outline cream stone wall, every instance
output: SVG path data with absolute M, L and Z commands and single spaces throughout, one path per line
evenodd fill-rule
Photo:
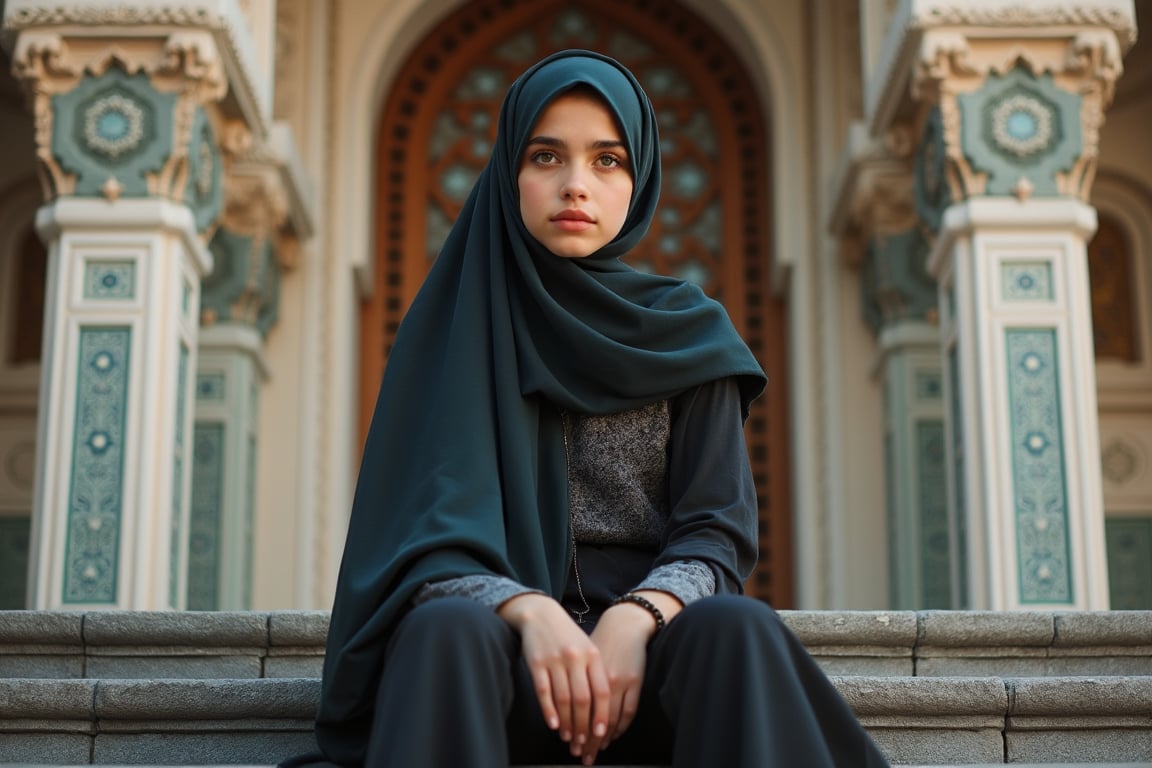
M 794 355 L 795 364 L 817 366 L 822 396 L 813 427 L 820 430 L 821 442 L 811 454 L 794 457 L 794 461 L 812 461 L 822 468 L 817 479 L 820 502 L 809 510 L 796 509 L 796 529 L 811 528 L 808 536 L 797 541 L 797 603 L 808 608 L 883 608 L 887 600 L 887 569 L 885 525 L 883 452 L 875 448 L 883 443 L 881 392 L 871 372 L 878 344 L 862 321 L 858 269 L 845 261 L 830 225 L 836 204 L 833 181 L 845 139 L 853 122 L 862 118 L 862 25 L 869 20 L 838 0 L 820 0 L 810 5 L 809 35 L 810 85 L 814 102 L 811 121 L 814 146 L 811 163 L 816 208 L 811 220 L 815 249 L 812 257 L 814 278 L 819 287 L 811 307 L 819 331 L 816 346 L 794 349 L 811 349 L 811 355 Z
M 345 340 L 324 338 L 329 326 L 325 292 L 335 277 L 329 234 L 331 186 L 331 66 L 329 60 L 332 15 L 330 0 L 278 0 L 277 11 L 274 118 L 290 127 L 309 186 L 307 192 L 314 226 L 313 236 L 301 245 L 295 267 L 282 276 L 280 321 L 266 339 L 265 354 L 271 376 L 264 386 L 259 422 L 257 507 L 255 514 L 253 608 L 264 610 L 282 608 L 329 608 L 335 581 L 331 539 L 338 535 L 339 523 L 329 522 L 332 508 L 324 496 L 331 469 L 325 458 L 331 442 L 342 440 L 325 423 L 327 348 L 351 343 Z M 342 489 L 346 478 L 340 475 L 337 485 Z

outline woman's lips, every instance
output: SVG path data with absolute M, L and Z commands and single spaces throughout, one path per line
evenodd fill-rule
M 552 222 L 560 229 L 564 231 L 574 232 L 583 231 L 591 227 L 595 220 L 588 214 L 580 210 L 566 210 L 561 212 L 552 218 Z

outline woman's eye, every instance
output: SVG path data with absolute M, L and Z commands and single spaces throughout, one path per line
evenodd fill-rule
M 622 161 L 617 157 L 613 155 L 603 155 L 598 157 L 596 162 L 601 167 L 609 168 L 614 167 L 618 167 L 623 165 Z
M 539 151 L 533 154 L 532 159 L 535 162 L 543 164 L 550 164 L 556 162 L 557 159 L 555 154 L 550 151 Z

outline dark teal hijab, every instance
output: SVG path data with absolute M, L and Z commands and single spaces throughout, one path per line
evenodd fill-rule
M 387 637 L 422 584 L 468 574 L 496 573 L 558 596 L 563 590 L 569 560 L 568 495 L 560 409 L 606 414 L 662 400 L 710 380 L 738 376 L 745 410 L 766 385 L 763 372 L 719 305 L 683 281 L 636 272 L 621 260 L 647 232 L 657 204 L 661 178 L 657 129 L 651 103 L 631 73 L 611 58 L 585 51 L 564 51 L 542 60 L 513 83 L 500 112 L 497 143 L 430 273 L 400 327 L 387 366 L 365 448 L 331 620 L 316 736 L 329 761 L 357 764 L 364 751 Z M 528 233 L 519 213 L 517 175 L 526 140 L 543 110 L 554 98 L 578 85 L 595 90 L 615 114 L 632 164 L 634 186 L 629 212 L 618 238 L 583 260 L 553 256 Z M 670 546 L 661 559 L 699 558 L 712 564 L 722 591 L 738 591 L 741 579 L 723 545 L 688 541 Z

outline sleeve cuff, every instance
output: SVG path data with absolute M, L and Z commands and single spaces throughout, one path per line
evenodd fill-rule
M 506 577 L 492 574 L 477 574 L 428 583 L 421 587 L 413 598 L 413 605 L 419 605 L 430 600 L 445 597 L 462 597 L 475 600 L 494 610 L 508 600 L 521 594 L 540 591 L 532 589 Z
M 633 591 L 649 589 L 666 592 L 676 597 L 685 606 L 694 601 L 715 594 L 715 576 L 708 566 L 698 561 L 684 560 L 657 566 L 649 574 Z

